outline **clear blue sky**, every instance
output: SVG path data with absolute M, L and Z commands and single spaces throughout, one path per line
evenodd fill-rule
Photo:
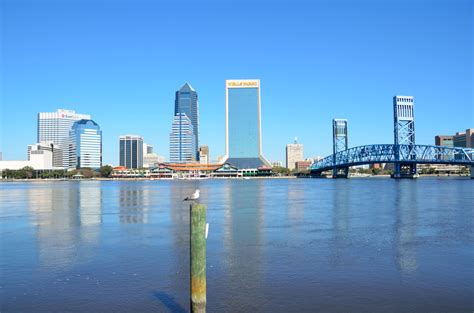
M 92 115 L 103 131 L 103 162 L 118 164 L 118 136 L 122 134 L 138 134 L 155 147 L 155 151 L 168 157 L 168 141 L 174 107 L 174 93 L 187 81 L 199 92 L 201 144 L 209 144 L 212 158 L 224 154 L 225 79 L 261 78 L 263 151 L 268 160 L 284 160 L 284 148 L 296 135 L 305 147 L 305 156 L 326 155 L 331 152 L 331 118 L 336 117 L 349 119 L 349 146 L 393 142 L 392 96 L 398 94 L 415 96 L 416 143 L 433 144 L 435 134 L 450 134 L 474 126 L 473 109 L 473 62 L 474 6 L 471 0 L 355 1 L 214 1 L 43 1 L 1 0 L 1 147 L 4 159 L 26 159 L 27 145 L 35 142 L 37 112 L 65 108 Z

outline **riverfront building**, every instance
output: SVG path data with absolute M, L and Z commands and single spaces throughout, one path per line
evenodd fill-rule
M 307 160 L 303 160 L 301 161 L 296 161 L 295 163 L 295 167 L 296 171 L 300 172 L 303 171 L 308 170 L 312 163 L 311 161 Z
M 40 143 L 46 141 L 50 141 L 58 145 L 64 153 L 67 149 L 65 146 L 69 138 L 69 132 L 71 131 L 72 127 L 75 122 L 83 119 L 90 120 L 92 116 L 84 114 L 78 114 L 73 110 L 59 109 L 55 112 L 42 112 L 38 113 L 37 128 L 37 142 Z M 63 156 L 63 162 L 61 166 L 67 167 L 68 161 L 68 157 L 65 153 Z
M 199 160 L 199 119 L 198 98 L 198 94 L 192 87 L 189 83 L 185 83 L 180 90 L 176 91 L 175 100 L 175 109 L 174 114 L 175 116 L 183 112 L 190 120 L 192 125 L 195 145 L 195 159 Z
M 136 135 L 124 135 L 119 137 L 119 165 L 128 169 L 135 169 L 143 167 L 143 137 Z
M 70 132 L 68 148 L 68 158 L 69 156 L 68 168 L 77 168 L 75 169 L 86 168 L 99 169 L 102 165 L 102 133 L 98 124 L 92 120 L 83 119 L 74 123 Z
M 63 152 L 59 145 L 54 143 L 53 141 L 44 141 L 42 142 L 33 144 L 28 146 L 28 161 L 30 161 L 33 154 L 45 154 L 44 150 L 51 152 L 51 161 L 52 167 L 59 168 L 63 167 Z
M 296 162 L 305 160 L 304 159 L 303 145 L 297 143 L 297 139 L 296 136 L 293 144 L 287 144 L 286 147 L 286 167 L 291 170 L 295 169 L 296 167 Z
M 226 152 L 225 161 L 240 169 L 256 169 L 263 166 L 271 167 L 262 154 L 261 121 L 260 80 L 226 80 L 226 139 L 225 146 Z
M 177 113 L 174 117 L 172 125 L 172 129 L 170 135 L 170 163 L 187 163 L 191 162 L 196 161 L 196 138 L 194 135 L 193 126 L 191 121 L 185 113 Z

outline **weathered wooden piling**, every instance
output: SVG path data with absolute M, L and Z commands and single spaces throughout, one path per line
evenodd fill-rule
M 195 203 L 190 205 L 190 270 L 191 280 L 190 278 L 191 286 L 191 313 L 206 313 L 206 240 L 205 236 L 206 222 L 206 205 Z

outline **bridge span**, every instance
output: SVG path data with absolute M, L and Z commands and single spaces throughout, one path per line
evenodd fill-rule
M 465 165 L 471 166 L 471 178 L 473 174 L 474 162 L 474 149 L 469 148 L 423 145 L 414 145 L 376 144 L 355 147 L 340 151 L 321 160 L 314 163 L 310 168 L 311 176 L 316 177 L 321 176 L 323 172 L 331 170 L 335 173 L 344 173 L 337 176 L 340 177 L 347 177 L 348 167 L 377 163 L 391 163 L 402 166 L 412 166 L 418 164 L 442 164 Z

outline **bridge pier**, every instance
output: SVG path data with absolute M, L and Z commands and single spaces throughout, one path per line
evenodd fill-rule
M 418 177 L 417 171 L 416 164 L 396 163 L 394 165 L 394 174 L 390 177 L 395 179 L 408 178 L 413 179 Z
M 327 176 L 322 174 L 324 173 L 321 171 L 310 171 L 310 177 L 313 178 L 327 178 Z
M 349 168 L 348 167 L 338 168 L 336 167 L 333 169 L 332 178 L 348 178 L 349 170 Z

